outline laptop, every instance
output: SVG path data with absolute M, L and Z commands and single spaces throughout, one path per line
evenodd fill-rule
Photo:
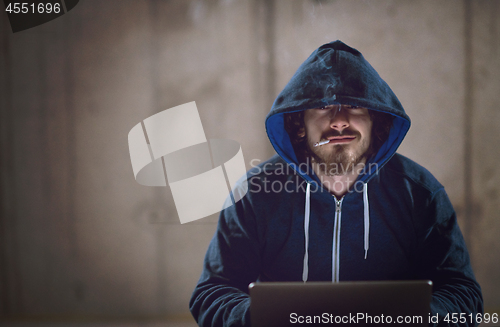
M 432 281 L 397 281 L 341 282 L 337 283 L 325 282 L 264 282 L 250 283 L 249 288 L 251 303 L 250 310 L 252 327 L 309 326 L 325 326 L 330 325 L 353 326 L 383 326 L 387 325 L 420 326 L 428 326 L 432 288 Z

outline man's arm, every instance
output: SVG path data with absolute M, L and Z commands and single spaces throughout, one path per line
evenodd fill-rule
M 248 285 L 258 278 L 260 270 L 260 250 L 255 219 L 247 197 L 221 212 L 217 229 L 206 254 L 202 274 L 190 300 L 190 310 L 200 326 L 250 326 L 250 299 L 248 293 Z
M 431 315 L 439 315 L 439 324 L 429 324 L 433 326 L 475 326 L 475 318 L 477 313 L 483 314 L 483 302 L 481 289 L 474 276 L 470 262 L 469 255 L 461 232 L 458 225 L 455 212 L 444 189 L 440 189 L 433 194 L 426 211 L 424 219 L 427 223 L 423 235 L 418 263 L 419 277 L 433 280 L 433 292 L 431 306 Z M 452 317 L 453 312 L 458 318 L 458 322 L 454 325 Z M 450 321 L 445 321 L 447 314 Z

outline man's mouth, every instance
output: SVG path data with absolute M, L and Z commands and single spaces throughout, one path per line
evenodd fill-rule
M 315 147 L 321 146 L 327 144 L 345 144 L 350 142 L 356 139 L 356 135 L 351 134 L 345 135 L 346 134 L 343 135 L 329 136 L 322 140 L 323 141 L 317 142 L 314 144 L 314 148 Z
M 354 140 L 357 137 L 350 135 L 343 135 L 345 136 L 340 136 L 328 137 L 327 140 L 329 140 L 328 144 L 339 144 L 348 143 Z

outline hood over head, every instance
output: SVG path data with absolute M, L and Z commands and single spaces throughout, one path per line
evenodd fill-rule
M 342 104 L 363 107 L 373 110 L 393 115 L 395 118 L 389 135 L 376 154 L 367 160 L 366 167 L 371 163 L 377 163 L 379 168 L 393 156 L 410 127 L 410 120 L 396 96 L 387 84 L 364 58 L 359 51 L 346 45 L 339 40 L 323 45 L 313 52 L 298 69 L 286 86 L 276 99 L 266 119 L 266 129 L 270 140 L 277 153 L 289 164 L 298 164 L 298 160 L 293 148 L 290 138 L 285 129 L 284 114 L 294 112 L 331 105 Z M 369 179 L 372 172 L 360 174 L 359 179 L 365 181 Z M 300 174 L 309 181 L 313 181 L 311 177 L 306 174 Z

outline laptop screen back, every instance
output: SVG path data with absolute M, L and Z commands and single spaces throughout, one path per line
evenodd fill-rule
M 253 283 L 249 286 L 251 301 L 251 321 L 253 327 L 260 327 L 295 326 L 299 325 L 312 326 L 339 325 L 344 326 L 378 326 L 391 324 L 409 326 L 428 326 L 432 286 L 432 281 L 379 281 L 375 282 L 342 282 L 338 283 L 324 282 L 271 282 Z

